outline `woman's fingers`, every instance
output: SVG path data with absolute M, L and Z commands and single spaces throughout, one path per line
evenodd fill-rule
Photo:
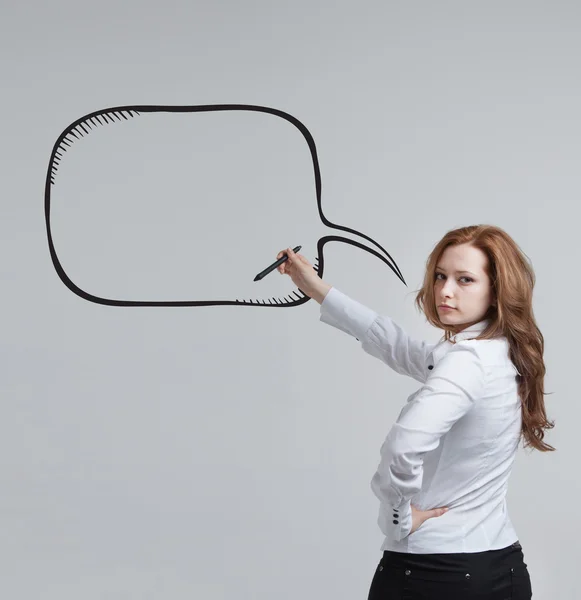
M 277 267 L 277 270 L 282 274 L 283 274 L 287 273 L 287 269 L 284 267 L 288 264 L 288 260 L 287 260 Z M 287 254 L 286 250 L 282 250 L 277 254 L 276 259 L 278 260 Z
M 282 274 L 289 274 L 292 267 L 294 266 L 300 270 L 300 265 L 306 265 L 311 266 L 308 260 L 300 254 L 296 254 L 291 247 L 281 251 L 277 254 L 276 259 L 278 260 L 284 256 L 288 256 L 287 260 L 277 267 L 277 270 Z

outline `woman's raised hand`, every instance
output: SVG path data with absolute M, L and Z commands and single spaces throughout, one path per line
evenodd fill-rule
M 320 303 L 324 298 L 330 286 L 324 283 L 315 270 L 313 265 L 300 253 L 294 253 L 291 247 L 281 251 L 277 255 L 277 260 L 281 258 L 286 254 L 288 258 L 286 261 L 277 267 L 279 273 L 289 275 L 296 286 L 304 293 L 308 296 L 315 299 Z

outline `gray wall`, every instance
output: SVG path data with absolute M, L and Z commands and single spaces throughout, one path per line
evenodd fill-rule
M 17 600 L 225 599 L 366 598 L 383 538 L 376 524 L 377 502 L 369 487 L 383 440 L 406 398 L 418 386 L 362 352 L 356 341 L 318 321 L 319 307 L 314 301 L 288 309 L 226 306 L 168 308 L 103 306 L 81 299 L 62 284 L 49 258 L 43 208 L 45 176 L 54 141 L 71 122 L 93 111 L 119 105 L 257 104 L 281 109 L 302 120 L 316 139 L 327 218 L 365 233 L 387 248 L 403 272 L 408 288 L 378 259 L 346 244 L 326 245 L 324 279 L 358 300 L 393 317 L 412 334 L 436 341 L 440 335 L 412 305 L 429 251 L 449 228 L 489 222 L 507 229 L 531 259 L 538 278 L 534 301 L 536 319 L 545 337 L 547 410 L 557 426 L 546 438 L 559 452 L 548 454 L 519 452 L 511 481 L 509 508 L 529 565 L 536 599 L 574 600 L 576 569 L 572 551 L 580 523 L 576 507 L 579 406 L 577 337 L 579 195 L 581 7 L 571 2 L 422 2 L 259 2 L 87 3 L 55 1 L 2 5 L 0 13 L 2 203 L 0 243 L 3 298 L 0 442 L 0 596 Z M 67 152 L 56 182 L 52 217 L 57 248 L 66 267 L 90 293 L 128 299 L 183 300 L 292 292 L 291 280 L 274 273 L 258 284 L 250 281 L 285 247 L 300 244 L 311 262 L 318 237 L 337 233 L 317 221 L 307 149 L 297 130 L 272 116 L 223 114 L 165 123 L 144 119 L 124 138 L 121 124 L 100 128 Z M 123 178 L 122 156 L 132 177 Z

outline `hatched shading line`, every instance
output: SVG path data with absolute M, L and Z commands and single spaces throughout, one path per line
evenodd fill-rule
M 267 300 L 262 299 L 250 300 L 242 299 L 242 300 L 236 298 L 235 303 L 241 304 L 260 305 L 271 306 L 284 305 L 294 304 L 297 300 L 289 295 L 282 298 L 277 298 L 273 297 Z M 292 292 L 298 300 L 310 299 L 298 288 Z M 297 293 L 297 290 L 302 293 Z
M 127 120 L 140 114 L 139 111 L 133 109 L 119 110 L 107 110 L 86 116 L 70 125 L 61 135 L 57 141 L 53 150 L 49 166 L 51 186 L 55 184 L 55 179 L 60 161 L 63 157 L 67 149 L 71 147 L 75 140 L 79 140 L 87 135 L 95 128 L 99 126 L 104 126 L 110 123 L 123 122 L 122 119 Z M 111 115 L 115 116 L 114 120 Z

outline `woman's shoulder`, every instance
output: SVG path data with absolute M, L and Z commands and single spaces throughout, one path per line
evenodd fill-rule
M 477 354 L 484 365 L 490 366 L 494 365 L 501 366 L 512 365 L 509 352 L 510 349 L 508 339 L 504 336 L 500 336 L 495 338 L 485 339 L 470 339 L 457 342 L 458 344 L 462 344 L 472 348 Z

